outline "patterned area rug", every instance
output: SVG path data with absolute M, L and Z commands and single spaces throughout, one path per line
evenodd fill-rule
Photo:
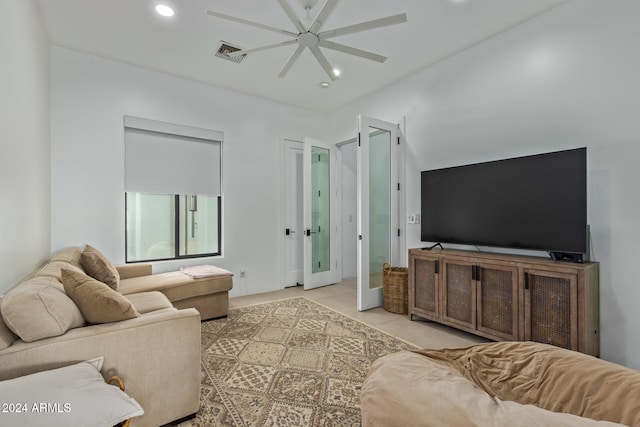
M 414 346 L 303 297 L 288 299 L 230 310 L 228 318 L 202 323 L 202 377 L 200 410 L 193 423 L 200 426 L 360 426 L 359 394 L 369 365 L 379 357 L 397 351 L 415 349 Z

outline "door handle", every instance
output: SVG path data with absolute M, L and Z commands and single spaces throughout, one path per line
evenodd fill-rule
M 295 230 L 292 230 L 288 228 L 286 228 L 285 231 L 285 235 L 288 236 L 291 234 L 295 234 L 296 233 Z

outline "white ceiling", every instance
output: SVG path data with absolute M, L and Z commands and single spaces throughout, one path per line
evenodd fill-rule
M 307 48 L 285 78 L 277 78 L 278 74 L 297 46 L 289 46 L 251 53 L 239 64 L 213 56 L 221 40 L 246 49 L 289 40 L 287 36 L 206 15 L 207 9 L 295 32 L 293 25 L 275 0 L 39 0 L 42 14 L 52 44 L 172 74 L 197 81 L 227 88 L 320 112 L 327 113 L 516 25 L 566 1 L 560 0 L 341 0 L 327 19 L 321 31 L 406 12 L 406 23 L 333 38 L 335 42 L 374 52 L 389 57 L 383 64 L 331 50 L 321 49 L 331 64 L 343 73 L 328 89 L 320 89 L 319 82 L 331 81 Z M 155 13 L 154 8 L 160 2 L 175 8 L 175 16 L 166 19 Z M 302 20 L 306 17 L 301 0 L 287 0 Z M 311 18 L 315 17 L 325 1 L 320 0 L 311 12 Z

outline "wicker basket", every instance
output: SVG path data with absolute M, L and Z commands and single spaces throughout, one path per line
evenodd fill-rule
M 383 266 L 383 306 L 385 310 L 393 313 L 404 314 L 408 314 L 408 268 L 400 267 L 392 267 L 386 262 Z
M 124 392 L 125 388 L 123 380 L 118 376 L 112 376 L 109 380 L 105 381 L 109 384 L 112 384 L 113 382 L 117 383 L 120 390 Z M 117 426 L 115 427 L 129 427 L 130 425 L 131 420 L 129 419 L 117 424 Z

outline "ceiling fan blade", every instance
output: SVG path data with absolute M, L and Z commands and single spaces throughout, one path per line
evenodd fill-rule
M 311 25 L 309 31 L 312 33 L 317 34 L 317 32 L 321 27 L 324 23 L 334 8 L 338 1 L 339 0 L 327 0 L 320 12 Z
M 299 45 L 297 49 L 296 49 L 282 69 L 278 76 L 279 78 L 285 77 L 288 72 L 292 66 L 297 60 L 301 54 L 305 47 L 300 45 Z
M 319 40 L 318 45 L 322 47 L 339 51 L 345 53 L 357 56 L 378 62 L 382 63 L 386 61 L 387 57 L 370 52 L 344 45 L 325 40 Z
M 356 24 L 322 32 L 317 35 L 321 39 L 326 39 L 330 38 L 358 32 L 365 31 L 406 22 L 407 21 L 407 17 L 406 13 L 400 14 Z
M 228 53 L 229 56 L 238 56 L 259 51 L 280 47 L 298 43 L 296 39 L 288 41 L 272 44 L 254 48 L 246 49 Z
M 298 34 L 289 31 L 258 23 L 241 18 L 235 17 L 228 15 L 209 10 L 207 10 L 207 14 L 211 16 L 220 18 L 244 24 L 274 32 L 287 35 L 293 37 L 297 37 Z
M 309 48 L 317 60 L 330 78 L 334 81 L 337 79 L 333 71 L 333 68 L 317 46 L 310 46 Z
M 291 21 L 299 32 L 300 33 L 306 33 L 307 30 L 295 13 L 294 11 L 286 0 L 277 0 L 281 7 L 285 12 Z

